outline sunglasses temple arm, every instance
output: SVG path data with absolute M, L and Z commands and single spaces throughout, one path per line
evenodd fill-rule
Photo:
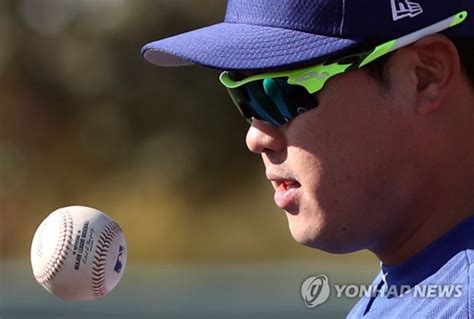
M 413 43 L 424 37 L 440 32 L 461 23 L 466 19 L 467 15 L 467 11 L 462 11 L 455 15 L 424 28 L 417 31 L 401 37 L 395 40 L 390 41 L 382 44 L 376 47 L 373 52 L 369 55 L 360 63 L 359 68 L 360 68 L 377 59 L 380 57 L 398 49 Z

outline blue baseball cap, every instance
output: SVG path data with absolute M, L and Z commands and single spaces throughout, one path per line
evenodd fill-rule
M 474 0 L 244 0 L 228 0 L 224 22 L 174 36 L 145 45 L 141 52 L 144 58 L 151 63 L 162 66 L 174 66 L 197 64 L 213 68 L 228 70 L 249 70 L 278 68 L 310 61 L 321 61 L 350 50 L 371 39 L 390 40 L 415 31 L 462 11 L 468 11 L 468 19 L 462 24 L 442 33 L 452 37 L 474 38 Z

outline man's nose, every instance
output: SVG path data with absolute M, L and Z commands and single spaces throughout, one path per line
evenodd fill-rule
M 285 146 L 285 139 L 283 133 L 280 128 L 275 127 L 265 122 L 258 120 L 254 119 L 247 133 L 246 138 L 246 144 L 249 150 L 254 153 L 259 154 L 270 151 L 277 152 L 283 150 Z

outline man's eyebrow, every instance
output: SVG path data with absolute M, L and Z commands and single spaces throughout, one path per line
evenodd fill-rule
M 284 66 L 285 67 L 266 69 L 244 70 L 229 70 L 230 77 L 234 80 L 241 80 L 249 77 L 255 75 L 268 73 L 280 71 L 289 71 L 317 64 L 316 61 L 307 61 L 304 63 L 296 64 Z M 321 63 L 321 61 L 318 62 Z
M 303 63 L 288 65 L 278 68 L 265 69 L 245 70 L 234 70 L 236 71 L 230 70 L 229 72 L 233 80 L 241 80 L 249 77 L 255 75 L 268 73 L 282 71 L 289 71 L 298 69 L 310 66 L 315 65 L 324 61 L 317 61 L 313 60 L 311 61 L 307 61 Z M 339 56 L 335 56 L 333 59 L 337 58 Z
M 241 71 L 230 71 L 229 74 L 230 78 L 235 81 L 238 81 L 249 77 L 253 75 L 262 73 L 263 72 L 259 72 Z
M 230 75 L 233 80 L 241 80 L 249 77 L 255 75 L 268 73 L 277 71 L 275 69 L 271 69 L 267 70 L 263 69 L 258 69 L 260 70 L 246 71 L 230 71 Z

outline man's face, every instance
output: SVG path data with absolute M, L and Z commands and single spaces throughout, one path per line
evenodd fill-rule
M 278 206 L 285 210 L 291 233 L 298 242 L 330 252 L 343 253 L 367 248 L 374 249 L 395 233 L 404 220 L 405 203 L 414 189 L 413 171 L 417 166 L 414 160 L 415 143 L 411 143 L 413 132 L 413 113 L 405 101 L 409 98 L 400 95 L 403 88 L 394 85 L 385 91 L 363 71 L 355 71 L 332 78 L 318 95 L 320 106 L 298 116 L 282 127 L 276 128 L 260 121 L 254 121 L 247 134 L 247 146 L 252 152 L 260 153 L 266 168 L 266 173 L 276 190 L 275 199 Z

